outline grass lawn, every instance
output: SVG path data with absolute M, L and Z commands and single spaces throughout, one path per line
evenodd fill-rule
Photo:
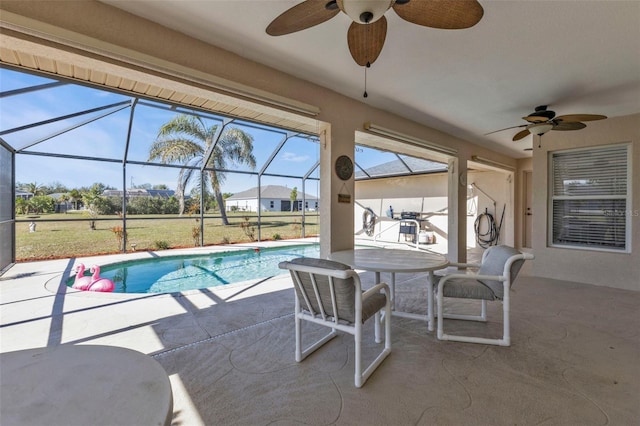
M 16 231 L 16 261 L 24 261 L 120 252 L 117 235 L 111 229 L 122 226 L 122 220 L 117 216 L 100 216 L 95 222 L 95 230 L 90 230 L 90 220 L 80 212 L 69 214 L 42 214 L 37 217 L 27 216 L 17 216 Z M 193 231 L 200 228 L 200 222 L 195 217 L 172 215 L 151 216 L 137 215 L 128 215 L 127 220 L 127 251 L 132 251 L 131 244 L 135 244 L 136 251 L 200 246 L 194 240 Z M 224 227 L 220 218 L 204 218 L 204 244 L 209 245 L 256 241 L 259 237 L 256 213 L 228 213 L 229 225 Z M 264 212 L 261 218 L 260 240 L 287 239 L 302 237 L 301 223 L 302 219 L 300 212 Z M 306 225 L 305 236 L 319 235 L 319 217 L 316 212 L 305 215 Z M 36 232 L 29 232 L 29 223 L 32 219 L 36 224 Z M 244 217 L 249 217 L 249 229 L 245 230 L 241 225 L 245 221 Z M 253 239 L 249 236 L 253 227 Z M 84 219 L 78 221 L 68 219 Z

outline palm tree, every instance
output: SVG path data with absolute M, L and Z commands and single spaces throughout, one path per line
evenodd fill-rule
M 29 183 L 24 186 L 23 189 L 24 190 L 33 194 L 33 196 L 44 195 L 43 185 L 36 183 L 38 182 L 32 182 L 34 183 Z
M 68 193 L 64 193 L 59 197 L 58 202 L 64 205 L 64 212 L 66 215 L 67 211 L 67 203 L 70 199 L 71 198 L 69 194 Z
M 218 124 L 208 127 L 202 118 L 189 115 L 180 114 L 176 116 L 160 128 L 156 141 L 150 146 L 149 161 L 158 160 L 164 164 L 182 163 L 183 165 L 196 168 L 182 168 L 179 174 L 176 190 L 180 205 L 180 214 L 184 214 L 184 192 L 194 173 L 199 176 L 199 172 L 205 160 L 205 156 L 214 142 Z M 228 128 L 223 131 L 214 147 L 205 167 L 208 169 L 202 177 L 204 190 L 211 186 L 219 207 L 224 226 L 229 224 L 226 214 L 224 201 L 220 186 L 225 181 L 225 174 L 217 170 L 229 168 L 228 162 L 236 164 L 246 164 L 254 170 L 256 162 L 253 152 L 253 137 L 238 128 Z M 200 179 L 197 186 L 200 190 Z
M 82 200 L 82 196 L 81 192 L 77 189 L 73 188 L 69 193 L 70 198 L 71 196 L 71 200 L 74 205 L 74 210 L 78 210 L 78 202 Z

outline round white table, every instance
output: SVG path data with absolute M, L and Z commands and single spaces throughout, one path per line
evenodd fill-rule
M 391 302 L 393 309 L 393 315 L 428 321 L 428 331 L 434 331 L 434 300 L 433 293 L 434 271 L 445 268 L 450 264 L 443 255 L 435 253 L 415 250 L 387 249 L 383 248 L 373 248 L 371 249 L 361 249 L 338 251 L 330 254 L 329 259 L 348 265 L 353 268 L 376 272 L 376 282 L 380 282 L 380 272 L 386 272 L 391 273 L 391 282 L 389 283 L 391 291 Z M 395 273 L 411 273 L 413 272 L 429 272 L 429 278 L 427 284 L 427 315 L 396 311 L 394 306 L 395 292 Z
M 0 404 L 2 408 L 1 419 L 3 426 L 19 425 L 170 425 L 173 417 L 173 404 L 171 386 L 167 374 L 159 363 L 147 355 L 126 348 L 94 345 L 63 345 L 54 347 L 32 349 L 3 353 L 0 357 Z

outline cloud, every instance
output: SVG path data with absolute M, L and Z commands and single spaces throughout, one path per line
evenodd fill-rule
M 284 161 L 297 162 L 304 162 L 309 161 L 310 156 L 306 155 L 300 155 L 290 152 L 284 152 L 282 156 L 282 160 Z

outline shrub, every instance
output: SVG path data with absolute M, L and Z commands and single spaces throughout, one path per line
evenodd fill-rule
M 256 241 L 255 234 L 255 226 L 252 225 L 249 220 L 249 217 L 244 217 L 243 221 L 240 224 L 241 227 L 246 236 L 249 237 L 250 241 Z
M 115 226 L 111 228 L 111 230 L 114 234 L 117 240 L 119 249 L 122 249 L 122 243 L 123 237 L 126 237 L 127 233 L 123 231 L 123 230 L 122 226 Z
M 193 226 L 191 231 L 194 244 L 194 246 L 199 246 L 200 242 L 200 226 L 198 225 L 194 225 L 196 226 Z M 198 222 L 197 219 L 196 222 Z
M 169 244 L 167 241 L 161 240 L 159 240 L 154 242 L 156 249 L 161 250 L 165 250 L 170 248 Z
M 280 234 L 276 233 L 275 234 L 274 233 L 272 237 L 273 239 L 274 240 L 281 240 L 282 238 Z

